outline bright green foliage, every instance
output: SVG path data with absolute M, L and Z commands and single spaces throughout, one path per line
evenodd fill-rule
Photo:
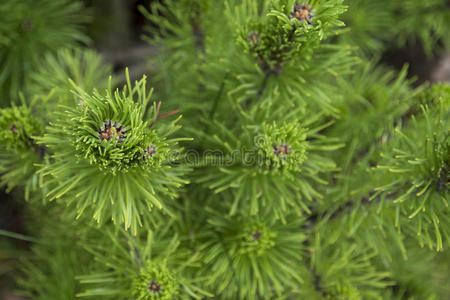
M 313 50 L 318 47 L 321 40 L 330 34 L 329 29 L 335 27 L 344 25 L 336 17 L 344 11 L 344 7 L 340 5 L 340 1 L 335 1 L 331 4 L 324 1 L 318 1 L 308 6 L 304 6 L 295 4 L 291 1 L 277 1 L 270 4 L 269 12 L 265 17 L 255 18 L 249 18 L 244 30 L 238 40 L 246 51 L 250 53 L 253 58 L 263 71 L 277 73 L 281 72 L 283 68 L 293 66 L 307 68 L 307 63 L 311 58 Z
M 97 166 L 100 170 L 114 175 L 120 172 L 127 172 L 131 169 L 138 168 L 156 170 L 161 167 L 161 163 L 166 160 L 169 149 L 169 144 L 163 142 L 154 129 L 149 129 L 150 125 L 148 121 L 144 121 L 144 117 L 151 95 L 145 96 L 145 86 L 142 81 L 138 87 L 143 94 L 136 100 L 126 94 L 121 94 L 117 89 L 113 94 L 108 90 L 105 96 L 95 92 L 91 95 L 78 89 L 80 105 L 74 109 L 66 109 L 53 127 L 58 131 L 52 134 L 58 135 L 56 133 L 68 134 L 71 141 L 70 145 L 74 150 L 74 156 L 86 159 L 92 165 Z M 72 132 L 67 132 L 66 128 L 70 128 Z
M 216 128 L 225 133 L 222 139 L 215 135 L 204 139 L 206 143 L 210 141 L 212 148 L 219 149 L 218 153 L 212 152 L 210 157 L 206 151 L 205 167 L 200 169 L 198 182 L 207 184 L 207 187 L 222 195 L 230 205 L 230 214 L 234 215 L 238 211 L 254 215 L 263 207 L 269 205 L 277 218 L 283 219 L 284 213 L 290 210 L 310 212 L 307 203 L 315 197 L 323 198 L 315 188 L 316 184 L 326 184 L 325 180 L 321 177 L 321 173 L 335 169 L 335 163 L 323 154 L 341 147 L 341 144 L 333 143 L 333 139 L 326 140 L 317 132 L 330 124 L 317 124 L 320 116 L 305 118 L 303 123 L 293 121 L 280 125 L 275 123 L 269 124 L 264 123 L 259 126 L 251 125 L 242 128 L 241 133 L 236 135 L 222 127 Z M 226 153 L 221 160 L 216 157 L 222 153 Z M 300 111 L 293 111 L 291 115 L 300 115 Z M 211 168 L 218 168 L 216 172 L 211 172 Z M 304 129 L 300 124 L 312 128 Z M 289 115 L 284 117 L 289 120 Z M 305 139 L 311 140 L 306 143 Z
M 344 54 L 349 49 L 328 44 L 326 39 L 335 34 L 338 27 L 344 25 L 337 17 L 345 11 L 345 7 L 341 5 L 341 1 L 328 2 L 324 1 L 315 1 L 309 5 L 312 16 L 310 24 L 305 20 L 299 21 L 294 15 L 296 10 L 295 1 L 263 1 L 266 7 L 267 13 L 262 13 L 255 2 L 245 1 L 243 5 L 234 11 L 229 12 L 229 22 L 239 22 L 242 30 L 237 38 L 238 47 L 235 55 L 229 57 L 225 68 L 230 70 L 228 75 L 231 79 L 228 95 L 232 103 L 237 102 L 242 114 L 253 115 L 260 106 L 271 105 L 285 105 L 290 106 L 294 103 L 300 105 L 317 105 L 329 112 L 334 112 L 331 101 L 327 94 L 330 88 L 322 86 L 316 89 L 315 82 L 318 77 L 335 76 L 339 73 L 345 74 L 354 60 Z M 248 55 L 237 55 L 243 50 Z M 320 83 L 327 85 L 323 79 Z
M 438 49 L 437 45 L 439 40 L 447 50 L 450 42 L 447 32 L 450 22 L 450 9 L 446 0 L 431 0 L 427 1 L 417 0 L 380 0 L 376 1 L 366 0 L 348 0 L 344 3 L 348 5 L 349 9 L 343 16 L 343 20 L 349 27 L 346 33 L 341 36 L 342 41 L 346 43 L 350 43 L 361 49 L 364 54 L 373 54 L 380 51 L 389 44 L 394 44 L 397 46 L 404 46 L 408 43 L 421 42 L 426 53 L 430 55 Z
M 53 154 L 51 163 L 44 165 L 41 171 L 44 176 L 48 177 L 45 184 L 50 190 L 47 196 L 51 200 L 62 198 L 67 204 L 75 204 L 79 218 L 85 210 L 100 223 L 108 219 L 132 229 L 136 234 L 138 225 L 142 225 L 140 217 L 154 207 L 168 209 L 167 200 L 161 200 L 162 195 L 170 199 L 176 196 L 176 189 L 187 182 L 179 176 L 187 169 L 182 167 L 173 168 L 169 165 L 177 160 L 181 149 L 175 144 L 182 139 L 171 139 L 165 138 L 179 128 L 173 121 L 168 125 L 155 124 L 159 116 L 159 107 L 149 111 L 151 94 L 146 91 L 146 81 L 144 77 L 133 88 L 130 83 L 121 91 L 117 90 L 113 93 L 109 88 L 103 95 L 96 91 L 91 95 L 77 87 L 77 96 L 81 101 L 75 108 L 64 107 L 58 113 L 58 118 L 48 129 L 48 133 L 38 142 L 45 145 Z
M 34 57 L 23 56 L 25 69 L 14 67 L 9 55 L 0 74 L 0 84 L 7 94 L 16 95 L 19 88 L 29 104 L 5 109 L 0 113 L 0 184 L 25 189 L 25 197 L 41 200 L 28 202 L 26 222 L 30 237 L 0 230 L 0 234 L 34 242 L 31 257 L 23 258 L 19 286 L 25 294 L 37 299 L 189 299 L 340 299 L 354 300 L 447 299 L 449 270 L 449 128 L 450 86 L 445 84 L 414 86 L 406 66 L 397 72 L 382 64 L 389 47 L 409 47 L 417 38 L 430 56 L 441 46 L 448 49 L 448 8 L 444 0 L 421 1 L 379 0 L 222 0 L 161 0 L 139 8 L 150 24 L 145 40 L 160 50 L 150 61 L 158 68 L 151 75 L 153 90 L 146 87 L 146 77 L 132 84 L 127 73 L 125 87 L 117 89 L 109 77 L 111 70 L 93 50 L 74 48 L 74 42 L 86 40 L 79 30 L 79 4 L 60 0 L 40 10 L 55 8 L 54 19 L 70 14 L 63 35 L 18 37 L 22 46 L 35 38 L 47 46 L 34 52 Z M 12 17 L 34 1 L 6 1 L 0 8 L 10 6 Z M 0 53 L 8 53 L 9 35 L 0 36 Z
M 335 136 L 345 143 L 345 147 L 336 153 L 336 158 L 343 162 L 343 166 L 353 166 L 351 160 L 361 159 L 365 156 L 370 156 L 380 144 L 384 144 L 387 141 L 397 119 L 407 112 L 416 93 L 410 86 L 412 80 L 406 80 L 406 67 L 398 74 L 383 67 L 376 66 L 373 62 L 358 65 L 355 69 L 355 73 L 349 76 L 339 78 L 338 82 L 343 98 L 337 105 L 340 115 L 335 124 L 331 129 L 331 136 Z
M 35 70 L 30 76 L 32 94 L 37 95 L 50 96 L 46 103 L 40 109 L 48 109 L 49 118 L 53 117 L 53 111 L 48 108 L 60 104 L 72 107 L 78 105 L 79 99 L 75 93 L 71 92 L 75 87 L 70 83 L 69 78 L 78 86 L 87 93 L 91 93 L 95 88 L 102 93 L 108 86 L 108 77 L 111 73 L 111 66 L 104 64 L 101 56 L 92 50 L 72 49 L 61 49 L 55 54 L 47 54 L 41 66 Z
M 28 233 L 39 238 L 35 239 L 25 237 L 25 240 L 34 242 L 30 244 L 32 256 L 21 250 L 19 260 L 21 263 L 19 270 L 22 275 L 18 282 L 22 288 L 20 294 L 27 297 L 40 300 L 59 299 L 75 300 L 81 286 L 76 276 L 84 273 L 92 267 L 92 263 L 86 251 L 72 251 L 80 238 L 80 235 L 88 230 L 88 226 L 76 226 L 71 219 L 65 218 L 63 212 L 65 208 L 55 203 L 48 203 L 44 206 L 39 201 L 27 202 L 27 207 L 24 213 L 24 217 L 28 220 L 26 227 Z
M 112 230 L 106 226 L 100 231 L 96 230 L 90 240 L 84 243 L 86 250 L 92 254 L 99 263 L 90 274 L 78 277 L 82 284 L 91 285 L 85 292 L 79 294 L 80 297 L 101 297 L 101 299 L 129 299 L 130 295 L 139 300 L 156 299 L 199 299 L 210 294 L 195 285 L 195 283 L 203 281 L 206 279 L 194 276 L 193 269 L 198 268 L 199 254 L 179 247 L 180 241 L 179 237 L 170 235 L 171 222 L 160 226 L 157 232 L 142 232 L 137 236 L 133 236 L 127 232 Z M 98 243 L 99 239 L 105 243 Z M 117 236 L 122 237 L 118 241 Z M 97 242 L 93 243 L 96 238 Z
M 258 113 L 260 106 L 271 104 L 291 106 L 293 104 L 318 106 L 329 112 L 336 112 L 331 105 L 333 88 L 324 78 L 334 78 L 349 71 L 349 66 L 355 62 L 355 58 L 348 56 L 350 48 L 343 46 L 337 46 L 323 41 L 335 33 L 336 27 L 342 25 L 337 16 L 345 10 L 340 1 L 315 1 L 312 6 L 317 7 L 315 20 L 311 26 L 291 20 L 291 12 L 294 1 L 233 1 L 225 1 L 212 5 L 202 5 L 197 8 L 200 16 L 189 22 L 185 21 L 188 9 L 183 2 L 175 4 L 168 0 L 169 12 L 159 4 L 152 5 L 151 15 L 142 8 L 144 14 L 166 34 L 163 39 L 156 38 L 150 43 L 162 45 L 164 51 L 153 60 L 162 66 L 157 81 L 163 86 L 160 90 L 176 107 L 184 111 L 185 120 L 190 123 L 201 121 L 209 124 L 212 117 L 230 122 L 230 115 L 241 114 L 249 118 Z M 249 27 L 256 23 L 260 24 L 260 30 L 269 33 L 273 31 L 293 36 L 290 46 L 284 46 L 282 38 L 273 46 L 284 48 L 278 57 L 271 57 L 271 51 L 278 51 L 267 46 L 260 49 L 269 61 L 261 62 L 252 51 L 255 42 L 248 36 L 256 33 Z M 189 128 L 208 127 L 200 124 Z M 195 31 L 197 27 L 202 28 L 200 32 Z M 311 42 L 303 36 L 311 37 Z M 208 1 L 196 1 L 202 3 Z
M 450 39 L 448 33 L 448 29 L 450 25 L 450 8 L 447 1 L 443 0 L 413 1 L 406 1 L 396 0 L 394 13 L 400 16 L 398 26 L 394 26 L 395 30 L 395 37 L 400 46 L 405 44 L 408 41 L 420 40 L 423 44 L 424 50 L 431 55 L 439 40 L 447 50 L 450 45 Z
M 57 48 L 73 46 L 78 42 L 86 43 L 88 39 L 81 31 L 83 25 L 87 20 L 86 15 L 82 8 L 81 2 L 65 0 L 25 0 L 21 1 L 11 0 L 5 0 L 0 3 L 0 45 L 0 105 L 7 105 L 11 99 L 17 99 L 19 91 L 23 90 L 23 85 L 29 83 L 30 75 L 39 65 L 47 52 L 54 53 Z
M 42 134 L 44 128 L 44 124 L 33 116 L 32 108 L 24 105 L 19 106 L 13 106 L 9 108 L 0 109 L 0 162 L 1 186 L 6 185 L 8 191 L 17 186 L 24 187 L 27 200 L 31 190 L 36 190 L 38 184 L 39 176 L 35 173 L 37 169 L 35 165 L 43 154 L 44 149 L 37 144 L 36 137 Z
M 179 284 L 167 268 L 164 262 L 154 267 L 150 262 L 134 280 L 132 289 L 136 300 L 164 299 L 169 300 L 175 298 L 179 295 Z
M 345 300 L 361 300 L 362 298 L 358 290 L 351 286 L 339 286 L 337 287 L 327 294 L 326 299 Z
M 444 106 L 448 105 L 448 97 L 450 94 L 450 84 L 433 84 L 423 91 L 420 95 L 420 99 L 422 104 L 427 104 L 427 105 L 432 107 L 437 106 L 439 109 L 441 102 Z
M 32 149 L 35 145 L 34 137 L 40 135 L 43 130 L 43 124 L 34 118 L 31 109 L 26 106 L 13 106 L 10 108 L 1 109 L 0 122 L 0 142 L 7 150 L 22 151 Z
M 18 282 L 23 286 L 26 291 L 23 295 L 31 298 L 40 300 L 49 299 L 63 299 L 72 300 L 76 299 L 76 293 L 79 288 L 79 284 L 75 278 L 86 266 L 82 266 L 87 262 L 79 260 L 80 253 L 71 251 L 73 247 L 73 243 L 53 243 L 50 247 L 49 244 L 43 245 L 38 245 L 33 248 L 33 259 L 22 259 L 22 272 L 26 275 L 26 279 L 22 279 Z M 60 235 L 58 238 L 61 239 Z
M 290 169 L 294 170 L 299 169 L 301 164 L 305 159 L 305 153 L 308 145 L 305 141 L 307 135 L 306 130 L 302 128 L 297 123 L 285 124 L 278 126 L 274 123 L 272 124 L 262 124 L 261 135 L 256 137 L 255 143 L 258 149 L 258 154 L 261 159 L 261 163 L 260 167 L 271 169 Z
M 398 259 L 390 260 L 380 257 L 378 264 L 384 268 L 388 269 L 391 274 L 391 278 L 396 281 L 396 287 L 395 291 L 386 289 L 383 294 L 383 299 L 408 299 L 412 294 L 418 299 L 425 299 L 429 300 L 446 299 L 450 292 L 450 288 L 447 283 L 448 279 L 448 275 L 444 270 L 448 269 L 448 253 L 437 253 L 426 248 L 420 248 L 415 246 L 416 241 L 410 240 L 405 245 L 408 250 L 408 260 Z M 400 254 L 393 246 L 390 250 L 391 255 L 395 257 Z
M 348 6 L 348 11 L 342 15 L 343 20 L 348 27 L 346 28 L 346 32 L 339 37 L 342 42 L 354 45 L 359 48 L 365 53 L 370 53 L 381 50 L 385 46 L 385 42 L 393 39 L 393 33 L 391 32 L 395 27 L 394 11 L 395 7 L 395 1 L 384 1 L 356 0 L 349 0 L 345 1 Z
M 273 218 L 269 212 L 261 213 L 257 216 L 252 218 L 240 216 L 232 217 L 223 216 L 211 209 L 206 210 L 211 216 L 208 220 L 208 226 L 204 228 L 204 232 L 199 250 L 204 254 L 204 275 L 209 277 L 209 284 L 226 299 L 236 299 L 265 297 L 269 298 L 273 295 L 281 295 L 286 288 L 298 285 L 302 280 L 298 272 L 302 254 L 302 246 L 305 236 L 297 230 L 303 223 L 302 219 L 292 215 L 286 217 L 286 225 Z
M 421 106 L 422 114 L 412 117 L 411 125 L 404 129 L 397 128 L 392 145 L 383 155 L 383 159 L 378 168 L 387 170 L 390 174 L 388 183 L 378 189 L 389 196 L 396 205 L 398 210 L 410 219 L 407 225 L 414 229 L 421 244 L 434 245 L 438 251 L 443 249 L 443 243 L 450 244 L 449 194 L 450 182 L 449 178 L 450 174 L 450 95 L 447 91 L 443 96 L 438 94 L 435 100 L 431 100 L 435 106 L 429 109 L 428 105 Z M 401 227 L 398 221 L 396 226 Z M 431 97 L 435 95 L 427 95 Z
M 343 239 L 336 244 L 338 236 L 328 235 L 326 240 L 320 233 L 316 233 L 311 240 L 310 250 L 311 254 L 309 279 L 304 287 L 298 290 L 298 293 L 304 297 L 316 295 L 317 299 L 332 299 L 350 297 L 354 299 L 381 299 L 377 295 L 382 291 L 394 283 L 388 280 L 390 273 L 378 270 L 375 265 L 371 260 L 376 256 L 377 252 L 369 248 L 363 248 L 350 240 Z

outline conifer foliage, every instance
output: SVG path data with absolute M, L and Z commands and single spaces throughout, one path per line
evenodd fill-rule
M 414 85 L 406 67 L 397 71 L 379 61 L 389 47 L 411 47 L 417 41 L 429 57 L 449 48 L 450 10 L 447 1 L 327 0 L 298 1 L 294 0 L 172 0 L 150 1 L 138 8 L 148 25 L 142 39 L 160 50 L 148 59 L 158 70 L 133 82 L 127 68 L 117 77 L 99 54 L 85 46 L 90 43 L 85 30 L 90 12 L 78 1 L 54 0 L 23 1 L 5 0 L 0 4 L 0 185 L 24 206 L 26 235 L 0 229 L 6 245 L 13 245 L 14 238 L 29 241 L 29 249 L 19 251 L 13 275 L 17 280 L 16 292 L 32 299 L 162 299 L 447 299 L 450 295 L 448 286 L 450 233 L 450 86 L 446 83 Z

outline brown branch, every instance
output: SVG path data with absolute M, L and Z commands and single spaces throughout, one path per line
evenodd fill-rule
M 156 110 L 155 118 L 149 126 L 150 129 L 158 120 L 163 118 L 166 117 L 179 113 L 179 110 L 177 109 L 166 113 L 160 114 L 160 108 L 162 103 L 160 100 L 157 105 Z

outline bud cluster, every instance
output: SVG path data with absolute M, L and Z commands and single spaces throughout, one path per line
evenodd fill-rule
M 261 128 L 261 135 L 254 139 L 258 149 L 258 153 L 261 158 L 261 167 L 272 169 L 281 169 L 286 168 L 291 169 L 297 169 L 300 164 L 306 159 L 306 152 L 308 145 L 306 141 L 306 130 L 295 123 L 286 123 L 281 125 L 274 123 L 272 124 L 263 124 Z
M 44 128 L 43 124 L 34 117 L 31 109 L 25 106 L 13 106 L 13 107 L 0 110 L 0 143 L 8 149 L 19 151 L 31 149 L 36 146 L 35 144 L 34 137 L 42 134 Z
M 172 273 L 169 270 L 163 261 L 161 264 L 157 265 L 151 263 L 147 263 L 146 267 L 143 268 L 138 276 L 133 280 L 133 294 L 136 300 L 151 300 L 155 299 L 166 300 L 176 299 L 180 292 L 179 289 L 179 284 Z

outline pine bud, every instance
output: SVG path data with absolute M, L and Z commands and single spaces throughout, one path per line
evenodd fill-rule
M 259 33 L 254 31 L 255 32 L 250 32 L 248 36 L 248 42 L 251 47 L 257 47 L 259 44 Z
M 159 266 L 155 266 L 149 263 L 147 265 L 135 279 L 133 283 L 133 294 L 136 300 L 150 300 L 154 299 L 167 300 L 175 299 L 179 294 L 179 284 L 164 262 Z
M 155 129 L 149 127 L 149 122 L 142 117 L 145 110 L 143 105 L 135 102 L 129 97 L 122 97 L 118 95 L 98 95 L 80 94 L 83 104 L 69 112 L 71 116 L 70 121 L 64 116 L 54 124 L 62 128 L 73 128 L 72 133 L 66 135 L 72 142 L 72 146 L 76 151 L 76 156 L 81 159 L 88 159 L 91 165 L 95 165 L 102 171 L 114 174 L 127 172 L 138 168 L 146 170 L 160 168 L 167 155 L 169 148 Z M 143 157 L 153 159 L 142 159 Z M 66 125 L 67 121 L 71 123 Z M 110 112 L 118 112 L 113 114 Z
M 306 4 L 296 3 L 298 4 L 294 4 L 291 13 L 291 18 L 294 18 L 301 22 L 302 22 L 306 21 L 308 25 L 312 24 L 313 15 L 313 11 L 314 11 L 311 6 L 312 5 Z
M 137 82 L 134 88 L 129 84 L 121 94 L 117 89 L 113 94 L 109 89 L 104 95 L 94 91 L 91 95 L 77 86 L 77 97 L 83 101 L 74 108 L 67 107 L 57 113 L 57 119 L 52 123 L 47 135 L 41 138 L 39 142 L 47 147 L 52 153 L 65 153 L 57 156 L 46 168 L 50 170 L 58 170 L 58 176 L 48 175 L 46 183 L 53 188 L 47 195 L 50 199 L 61 198 L 78 206 L 78 218 L 83 213 L 90 213 L 97 222 L 102 223 L 110 218 L 117 224 L 122 224 L 136 233 L 142 217 L 154 208 L 168 209 L 166 203 L 175 197 L 177 187 L 187 182 L 180 178 L 186 168 L 169 166 L 169 150 L 171 159 L 177 159 L 181 151 L 176 145 L 178 141 L 166 137 L 178 129 L 174 122 L 163 127 L 151 126 L 158 117 L 147 114 L 151 93 L 147 93 L 145 78 Z M 103 184 L 109 187 L 102 188 Z
M 17 107 L 13 106 L 13 107 L 0 110 L 0 142 L 5 148 L 18 151 L 31 149 L 35 147 L 35 143 L 33 137 L 39 135 L 43 132 L 43 124 L 37 121 L 33 115 L 31 109 L 25 106 L 21 106 Z
M 289 145 L 287 144 L 281 144 L 277 146 L 273 146 L 275 155 L 279 157 L 284 155 L 285 156 L 291 153 L 292 151 Z
M 302 250 L 302 243 L 305 238 L 300 229 L 303 223 L 303 218 L 296 215 L 286 215 L 285 223 L 275 218 L 272 210 L 261 210 L 257 216 L 242 216 L 230 217 L 207 206 L 206 211 L 211 215 L 205 233 L 208 238 L 204 252 L 205 272 L 215 271 L 214 276 L 210 276 L 210 283 L 218 288 L 223 299 L 260 299 L 259 295 L 264 295 L 264 298 L 272 299 L 275 293 L 279 294 L 286 286 L 297 285 L 301 278 L 294 273 L 299 269 L 296 263 L 301 260 Z M 229 276 L 230 270 L 238 270 L 243 274 L 248 274 L 244 283 L 239 276 Z M 272 282 L 282 282 L 283 286 L 274 286 Z M 279 268 L 280 264 L 284 264 L 287 268 Z M 262 276 L 258 276 L 267 270 L 271 270 Z
M 123 126 L 118 122 L 113 122 L 110 120 L 106 120 L 100 128 L 98 132 L 98 137 L 100 141 L 107 140 L 109 141 L 110 139 L 114 138 L 119 141 L 119 143 L 123 142 L 123 141 L 126 136 L 126 130 L 124 126 Z
M 37 168 L 37 164 L 42 163 L 41 159 L 44 155 L 45 148 L 37 145 L 36 138 L 42 134 L 44 130 L 44 124 L 34 116 L 32 110 L 26 106 L 13 106 L 10 108 L 0 109 L 0 186 L 6 186 L 7 193 L 16 186 L 24 187 L 25 199 L 30 199 L 31 192 L 40 190 L 37 183 L 39 178 L 36 174 Z
M 306 137 L 306 131 L 297 124 L 287 124 L 279 125 L 274 123 L 272 124 L 263 124 L 262 129 L 261 127 L 262 134 L 256 137 L 255 140 L 258 150 L 261 167 L 273 169 L 279 169 L 284 168 L 291 169 L 291 168 L 295 169 L 303 162 L 306 157 L 307 142 L 305 141 Z
M 147 157 L 152 158 L 153 158 L 156 153 L 157 155 L 157 149 L 155 145 L 151 144 L 145 149 L 145 153 Z
M 254 223 L 256 224 L 251 224 L 246 227 L 244 231 L 245 233 L 243 240 L 241 244 L 241 254 L 248 253 L 254 253 L 258 256 L 264 254 L 268 250 L 274 247 L 275 243 L 274 240 L 276 237 L 276 233 L 272 232 L 261 223 Z

